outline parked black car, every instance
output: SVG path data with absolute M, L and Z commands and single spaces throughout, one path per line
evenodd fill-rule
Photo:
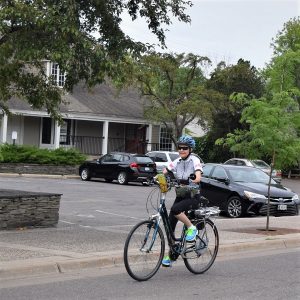
M 120 152 L 114 152 L 101 156 L 98 160 L 88 161 L 84 162 L 79 168 L 79 174 L 82 180 L 89 180 L 94 177 L 95 178 L 104 178 L 106 182 L 111 182 L 116 179 L 120 184 L 126 184 L 129 182 L 137 181 L 142 183 L 147 184 L 152 181 L 157 172 L 155 163 L 147 156 L 143 155 L 126 153 Z
M 259 169 L 251 167 L 214 164 L 208 164 L 203 167 L 203 175 L 201 181 L 201 194 L 209 200 L 210 205 L 218 206 L 220 210 L 226 212 L 228 217 L 237 218 L 248 214 L 267 215 L 268 187 L 269 176 Z M 287 188 L 272 179 L 270 191 L 270 216 L 297 215 L 299 212 L 299 204 L 300 206 L 299 196 Z

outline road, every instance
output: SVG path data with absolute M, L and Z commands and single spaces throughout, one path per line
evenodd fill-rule
M 280 253 L 276 250 L 246 255 L 232 258 L 217 258 L 216 263 L 207 273 L 200 275 L 193 275 L 179 262 L 173 268 L 162 268 L 150 281 L 138 283 L 129 277 L 122 266 L 100 271 L 92 270 L 71 275 L 60 274 L 33 278 L 13 279 L 0 281 L 0 298 L 7 300 L 35 300 L 52 299 L 67 300 L 86 299 L 90 300 L 119 299 L 162 299 L 215 299 L 246 300 L 258 299 L 262 300 L 291 299 L 300 299 L 300 274 L 299 269 L 300 253 L 298 248 Z

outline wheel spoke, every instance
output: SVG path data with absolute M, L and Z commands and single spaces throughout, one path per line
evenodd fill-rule
M 129 275 L 136 280 L 141 281 L 147 280 L 151 278 L 158 270 L 160 266 L 164 253 L 164 249 L 165 245 L 163 233 L 160 227 L 156 233 L 152 221 L 143 221 L 135 226 L 129 234 L 126 241 L 124 251 L 124 261 L 126 269 Z
M 228 203 L 228 209 L 227 207 L 228 215 L 231 217 L 236 218 L 241 216 L 242 214 L 242 204 L 240 200 L 241 199 L 235 198 L 231 198 Z
M 214 225 L 212 221 L 206 220 L 205 226 L 204 228 L 196 224 L 197 228 L 203 228 L 199 230 L 199 231 L 193 246 L 194 251 L 185 254 L 184 262 L 189 271 L 196 274 L 201 274 L 208 270 L 212 265 L 216 257 L 218 251 L 219 243 L 219 238 L 217 229 Z M 204 223 L 202 219 L 199 223 Z

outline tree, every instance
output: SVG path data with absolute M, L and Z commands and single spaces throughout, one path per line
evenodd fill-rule
M 300 129 L 300 122 L 299 105 L 295 98 L 296 95 L 289 92 L 283 92 L 274 94 L 271 100 L 267 99 L 263 97 L 259 99 L 252 100 L 249 106 L 243 110 L 241 121 L 250 125 L 249 130 L 242 130 L 236 129 L 233 133 L 229 133 L 225 139 L 219 139 L 216 143 L 228 145 L 231 151 L 241 154 L 248 158 L 253 159 L 267 156 L 271 158 L 271 168 L 268 193 L 268 199 L 267 222 L 266 229 L 269 230 L 269 216 L 270 188 L 271 174 L 274 167 L 281 169 L 298 160 L 300 151 L 300 139 L 299 135 Z
M 274 56 L 265 72 L 268 82 L 265 96 L 258 99 L 252 100 L 242 113 L 241 122 L 249 124 L 249 130 L 237 130 L 233 133 L 228 134 L 227 138 L 218 140 L 218 144 L 225 144 L 231 147 L 231 151 L 236 151 L 250 158 L 258 158 L 264 156 L 271 157 L 271 171 L 273 167 L 282 168 L 298 161 L 300 150 L 300 105 L 299 101 L 300 93 L 298 78 L 298 73 L 300 65 L 300 24 L 299 18 L 287 22 L 284 26 L 284 30 L 279 33 L 273 45 L 274 49 Z M 268 192 L 268 205 L 266 229 L 269 230 L 270 180 L 271 182 L 271 172 Z M 244 101 L 245 95 L 239 94 L 234 99 Z
M 273 58 L 268 66 L 265 71 L 265 75 L 268 80 L 268 91 L 274 91 L 278 92 L 296 89 L 300 90 L 300 17 L 294 18 L 285 23 L 283 27 L 283 30 L 278 33 L 272 44 L 273 48 Z M 297 97 L 299 103 L 299 96 L 298 98 Z
M 181 136 L 185 127 L 196 118 L 198 118 L 203 121 L 208 118 L 210 109 L 209 98 L 209 92 L 204 87 L 205 78 L 201 68 L 210 63 L 209 58 L 191 54 L 169 54 L 149 53 L 138 60 L 128 76 L 130 83 L 138 87 L 142 95 L 148 99 L 145 105 L 145 115 L 149 120 L 164 124 L 172 133 L 172 128 L 176 128 L 176 132 L 171 137 L 175 145 L 179 136 Z
M 203 151 L 207 154 L 207 161 L 222 162 L 232 157 L 228 148 L 215 145 L 216 140 L 223 137 L 237 129 L 242 129 L 248 125 L 240 123 L 241 113 L 246 104 L 240 101 L 236 101 L 234 102 L 230 100 L 231 95 L 239 93 L 244 93 L 248 94 L 250 98 L 260 97 L 264 90 L 264 80 L 255 67 L 251 66 L 250 62 L 239 59 L 236 65 L 231 65 L 227 66 L 222 61 L 213 72 L 210 78 L 206 83 L 206 87 L 216 91 L 215 97 L 211 98 L 212 110 L 212 117 L 211 122 L 207 124 L 207 131 L 206 146 Z
M 164 0 L 160 1 L 153 1 L 131 0 L 126 1 L 114 0 L 101 0 L 97 1 L 85 0 L 61 0 L 57 1 L 41 0 L 2 0 L 0 6 L 0 108 L 7 110 L 6 102 L 13 96 L 25 99 L 35 108 L 46 107 L 50 114 L 57 116 L 56 110 L 61 101 L 61 92 L 46 75 L 42 61 L 49 60 L 58 63 L 62 71 L 66 72 L 65 90 L 71 91 L 74 85 L 83 79 L 89 87 L 102 82 L 107 77 L 118 76 L 115 67 L 128 53 L 135 54 L 145 51 L 147 47 L 141 43 L 134 41 L 121 30 L 121 14 L 127 12 L 133 21 L 139 17 L 146 19 L 149 29 L 156 35 L 162 46 L 165 45 L 164 25 L 171 25 L 170 15 L 174 16 L 181 21 L 189 23 L 190 19 L 185 12 L 186 7 L 192 6 L 190 1 L 181 0 L 175 1 Z

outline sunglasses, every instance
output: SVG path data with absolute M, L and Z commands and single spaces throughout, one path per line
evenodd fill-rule
M 187 146 L 178 146 L 177 149 L 180 150 L 187 150 L 190 148 Z

